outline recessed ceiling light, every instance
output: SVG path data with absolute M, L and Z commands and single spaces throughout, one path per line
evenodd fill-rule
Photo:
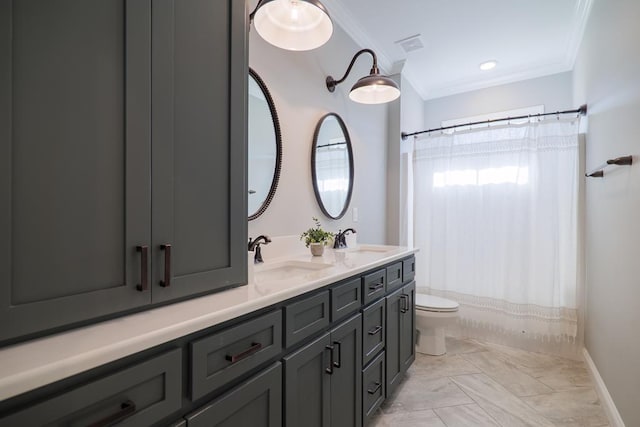
M 493 60 L 489 60 L 491 61 L 487 61 L 480 64 L 479 67 L 481 70 L 486 71 L 491 70 L 496 67 L 497 63 L 497 61 Z

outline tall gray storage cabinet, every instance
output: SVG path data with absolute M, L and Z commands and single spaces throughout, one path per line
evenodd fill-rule
M 244 2 L 229 0 L 102 0 L 94 3 L 83 0 L 3 0 L 0 4 L 0 228 L 0 342 L 215 289 L 246 283 L 246 150 L 247 20 Z

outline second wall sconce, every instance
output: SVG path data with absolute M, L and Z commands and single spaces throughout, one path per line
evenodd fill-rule
M 304 51 L 314 49 L 323 45 L 329 40 L 333 32 L 333 23 L 324 5 L 319 0 L 259 0 L 255 10 L 250 14 L 250 18 L 260 36 L 272 45 L 283 49 L 295 51 Z
M 356 102 L 367 104 L 379 104 L 389 102 L 394 100 L 400 96 L 400 91 L 397 85 L 393 80 L 386 76 L 380 75 L 377 63 L 377 58 L 375 52 L 370 49 L 362 49 L 355 54 L 344 76 L 340 79 L 336 80 L 331 76 L 326 77 L 326 84 L 327 88 L 330 92 L 334 92 L 336 86 L 344 81 L 349 74 L 357 58 L 364 53 L 369 53 L 373 58 L 373 64 L 369 75 L 364 77 L 360 78 L 352 88 L 349 94 L 350 99 Z

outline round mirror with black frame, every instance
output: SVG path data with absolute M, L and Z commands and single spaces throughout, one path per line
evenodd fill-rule
M 278 184 L 282 161 L 282 142 L 280 126 L 276 108 L 270 93 L 264 82 L 254 70 L 249 68 L 248 101 L 248 220 L 255 219 L 265 212 L 275 194 Z
M 322 212 L 331 219 L 339 219 L 343 217 L 347 210 L 352 196 L 354 173 L 353 155 L 350 137 L 345 124 L 339 115 L 335 113 L 329 113 L 322 117 L 315 129 L 311 160 L 312 177 L 315 195 Z

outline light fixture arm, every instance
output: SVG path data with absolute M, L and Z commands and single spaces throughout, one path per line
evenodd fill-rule
M 255 14 L 262 4 L 263 2 L 263 0 L 259 0 L 255 8 L 249 15 L 249 21 L 250 23 L 253 22 Z
M 379 74 L 377 63 L 377 57 L 374 51 L 370 49 L 362 49 L 355 54 L 350 63 L 343 77 L 339 80 L 335 80 L 331 75 L 326 78 L 326 84 L 327 88 L 330 92 L 334 92 L 337 85 L 345 81 L 352 69 L 357 59 L 361 54 L 365 53 L 369 53 L 373 58 L 373 64 L 370 73 L 371 75 L 375 74 Z

